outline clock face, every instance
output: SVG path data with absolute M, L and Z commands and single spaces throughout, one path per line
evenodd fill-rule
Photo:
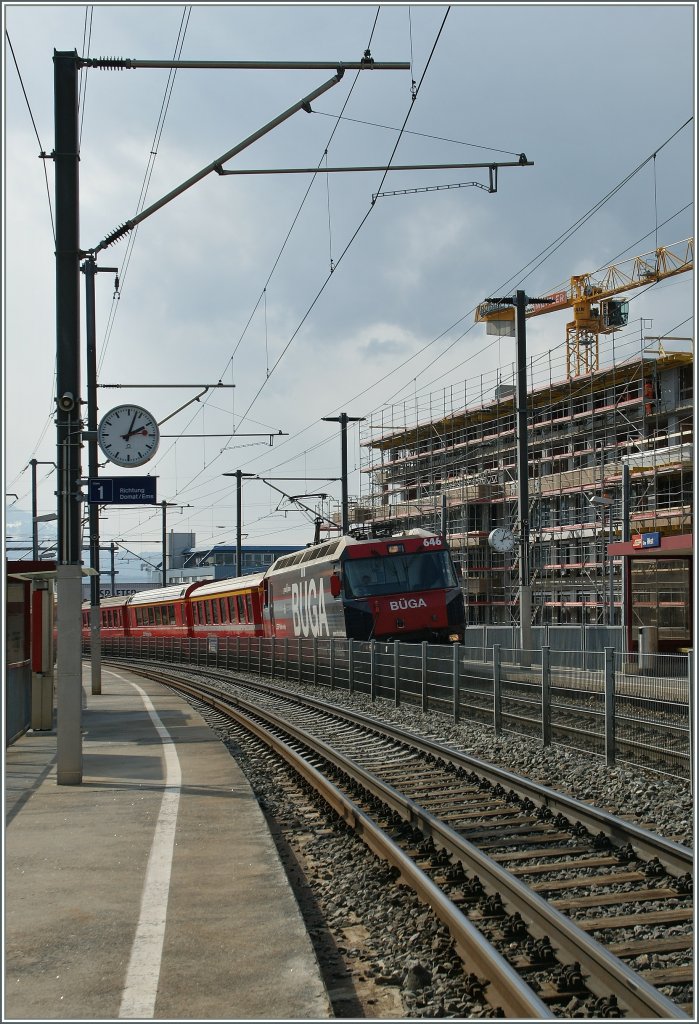
M 488 542 L 492 549 L 502 553 L 511 551 L 515 545 L 515 538 L 513 534 L 509 529 L 503 528 L 496 528 L 489 533 Z
M 122 467 L 137 467 L 149 461 L 157 451 L 160 437 L 157 422 L 151 414 L 141 407 L 130 404 L 115 407 L 101 419 L 98 429 L 98 442 L 103 453 L 113 463 Z

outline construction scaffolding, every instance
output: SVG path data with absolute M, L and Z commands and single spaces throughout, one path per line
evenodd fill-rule
M 553 365 L 555 353 L 531 359 L 528 369 L 528 437 L 530 564 L 533 624 L 577 623 L 619 625 L 624 621 L 622 563 L 609 557 L 608 544 L 655 530 L 667 535 L 692 533 L 693 460 L 693 351 L 641 348 L 623 360 L 612 337 L 607 366 L 573 377 Z M 468 624 L 518 623 L 518 548 L 499 554 L 488 545 L 489 532 L 500 526 L 518 533 L 515 392 L 515 367 L 507 377 L 502 370 L 376 411 L 360 426 L 362 493 L 351 509 L 352 526 L 370 533 L 393 533 L 420 527 L 442 533 L 443 522 L 456 562 L 461 564 Z M 687 628 L 687 601 L 675 610 L 677 631 Z

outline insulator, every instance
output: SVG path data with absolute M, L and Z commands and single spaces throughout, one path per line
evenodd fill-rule
M 133 223 L 128 221 L 118 228 L 103 240 L 102 247 L 107 247 L 113 244 L 126 234 L 129 231 L 133 229 Z
M 106 70 L 112 70 L 133 69 L 135 65 L 132 60 L 127 58 L 105 57 L 92 58 L 89 64 L 93 67 Z

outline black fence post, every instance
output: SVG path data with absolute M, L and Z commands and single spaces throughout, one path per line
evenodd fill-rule
M 495 644 L 492 649 L 493 653 L 493 710 L 495 735 L 498 736 L 502 734 L 502 711 L 501 688 L 501 669 L 500 648 L 500 644 Z
M 551 745 L 551 705 L 550 682 L 550 648 L 544 645 L 541 652 L 542 656 L 541 669 L 541 703 L 542 725 L 542 738 L 543 746 L 547 747 Z
M 616 755 L 615 712 L 615 649 L 611 647 L 604 647 L 604 681 L 605 703 L 605 742 L 606 764 L 611 766 L 615 765 Z

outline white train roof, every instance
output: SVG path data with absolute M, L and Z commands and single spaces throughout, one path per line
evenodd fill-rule
M 198 584 L 187 583 L 174 585 L 167 587 L 140 592 L 133 595 L 129 598 L 129 604 L 133 606 L 146 604 L 167 603 L 175 601 L 184 597 L 191 588 L 198 586 Z
M 209 581 L 199 586 L 192 598 L 198 600 L 213 596 L 218 596 L 241 590 L 245 590 L 259 586 L 266 575 L 263 572 L 248 574 L 241 577 L 233 577 Z

